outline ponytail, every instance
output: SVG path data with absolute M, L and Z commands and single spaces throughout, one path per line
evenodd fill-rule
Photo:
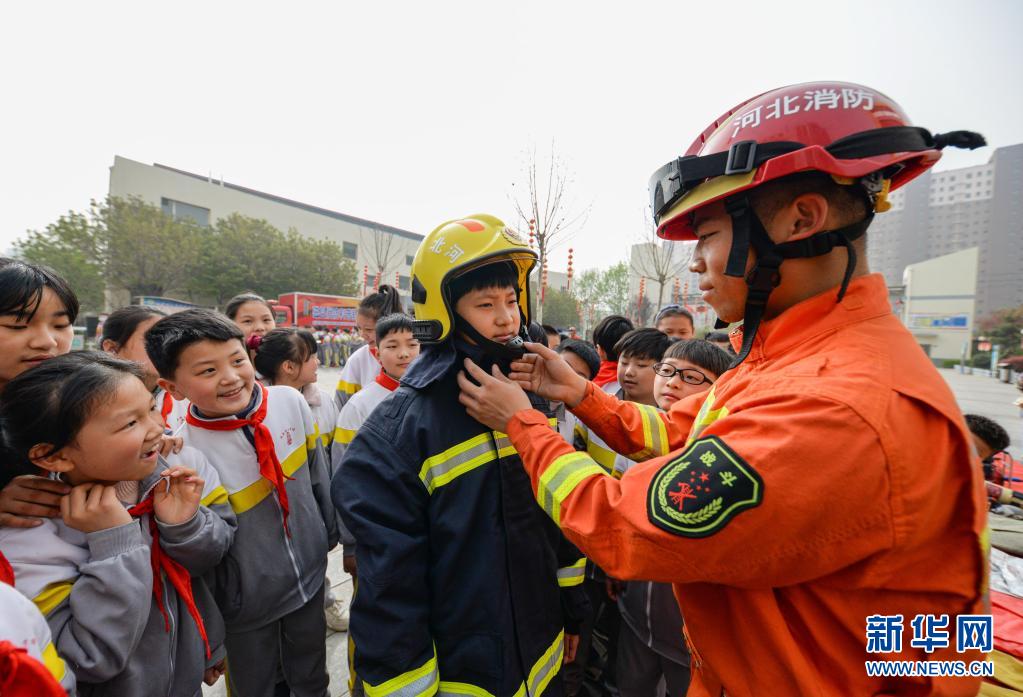
M 392 285 L 382 284 L 378 291 L 370 294 L 363 298 L 358 307 L 358 313 L 376 320 L 392 314 L 404 312 L 399 292 Z

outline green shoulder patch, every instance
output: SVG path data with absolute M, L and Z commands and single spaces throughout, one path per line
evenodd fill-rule
M 736 515 L 744 510 L 758 506 L 762 502 L 764 485 L 760 475 L 722 440 L 715 436 L 709 436 L 692 442 L 681 455 L 664 465 L 653 479 L 648 492 L 648 518 L 652 524 L 670 533 L 685 537 L 698 538 L 712 535 L 721 529 Z

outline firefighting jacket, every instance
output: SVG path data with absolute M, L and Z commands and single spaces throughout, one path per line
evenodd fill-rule
M 367 697 L 440 693 L 497 697 L 559 695 L 564 632 L 575 633 L 587 604 L 581 586 L 584 559 L 537 507 L 519 457 L 505 434 L 494 432 L 468 416 L 458 401 L 457 375 L 467 354 L 487 370 L 493 365 L 473 346 L 449 342 L 427 348 L 405 376 L 400 387 L 372 412 L 346 451 L 332 485 L 332 497 L 357 541 L 358 588 L 351 612 L 355 670 L 365 684 Z
M 870 677 L 864 668 L 867 659 L 980 660 L 978 635 L 957 630 L 958 617 L 984 613 L 988 546 L 981 470 L 953 395 L 911 335 L 893 314 L 882 276 L 854 278 L 840 304 L 833 289 L 803 301 L 761 325 L 747 361 L 723 374 L 708 393 L 681 400 L 668 413 L 615 399 L 591 387 L 573 412 L 617 451 L 642 461 L 616 481 L 587 455 L 546 434 L 542 415 L 524 409 L 507 426 L 544 509 L 591 559 L 617 578 L 672 582 L 685 619 L 694 669 L 689 697 L 801 695 L 976 695 L 981 682 L 976 677 Z M 948 643 L 917 644 L 911 624 L 920 615 L 948 616 Z M 889 645 L 867 630 L 891 617 L 898 627 Z

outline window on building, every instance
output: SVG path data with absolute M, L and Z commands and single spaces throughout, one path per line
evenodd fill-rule
M 406 265 L 411 266 L 414 260 L 414 255 L 406 255 Z
M 209 227 L 209 220 L 210 210 L 205 208 L 167 198 L 161 198 L 161 208 L 164 214 L 169 216 L 176 220 L 191 220 L 202 226 Z
M 409 291 L 411 287 L 410 282 L 410 276 L 403 276 L 399 275 L 399 290 L 404 291 Z
M 358 256 L 358 245 L 354 243 L 348 242 L 342 242 L 342 248 L 343 256 L 348 259 L 357 260 Z

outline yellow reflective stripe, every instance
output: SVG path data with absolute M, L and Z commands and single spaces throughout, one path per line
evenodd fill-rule
M 321 436 L 318 425 L 314 425 L 314 434 L 306 434 L 306 446 L 308 450 L 314 450 Z
M 560 631 L 554 642 L 534 664 L 529 672 L 528 681 L 528 697 L 540 697 L 554 677 L 560 670 L 562 662 L 564 646 L 563 642 L 564 633 Z M 482 688 L 468 683 L 441 681 L 439 692 L 441 696 L 456 695 L 472 697 L 494 697 L 493 694 Z M 512 697 L 527 697 L 527 683 L 522 683 Z
M 472 697 L 495 697 L 493 694 L 484 689 L 477 686 L 466 683 L 447 681 L 441 681 L 439 685 L 439 694 L 443 696 L 452 695 L 464 695 Z
M 336 427 L 333 433 L 333 440 L 342 444 L 349 444 L 354 438 L 357 433 L 357 431 L 353 429 L 351 430 L 340 427 Z
M 499 432 L 486 432 L 469 439 L 425 460 L 420 470 L 419 477 L 431 495 L 437 489 L 464 474 L 500 457 L 506 457 L 516 453 L 507 435 Z
M 361 390 L 362 386 L 359 384 L 347 382 L 341 379 L 336 386 L 336 391 L 344 393 L 348 395 L 352 395 Z
M 57 682 L 63 681 L 66 671 L 66 664 L 58 655 L 54 646 L 51 642 L 44 647 L 41 655 L 45 666 Z
M 665 425 L 657 408 L 648 405 L 634 404 L 640 414 L 643 426 L 644 448 L 628 457 L 633 460 L 640 461 L 667 454 L 668 440 Z
M 237 514 L 243 513 L 254 507 L 269 495 L 273 488 L 269 481 L 261 477 L 246 487 L 228 496 L 233 511 Z M 294 450 L 281 464 L 284 474 L 290 477 L 308 461 L 308 453 L 305 448 L 299 447 Z
M 564 632 L 560 631 L 554 642 L 534 665 L 530 672 L 528 680 L 528 694 L 532 697 L 540 697 L 551 681 L 560 670 L 563 658 L 564 643 Z
M 33 598 L 33 601 L 41 613 L 46 616 L 60 605 L 70 594 L 74 581 L 72 580 L 65 580 L 52 583 L 47 585 L 38 595 Z
M 208 507 L 214 505 L 228 504 L 229 500 L 229 496 L 226 490 L 223 486 L 217 486 L 200 501 L 201 505 Z
M 376 686 L 363 681 L 366 697 L 424 697 L 435 694 L 438 688 L 439 677 L 437 665 L 436 652 L 425 664 L 414 670 L 404 673 Z
M 546 469 L 541 476 L 537 490 L 537 501 L 559 527 L 562 502 L 582 480 L 595 475 L 606 475 L 606 472 L 585 453 L 574 452 L 556 458 Z
M 548 420 L 549 426 L 554 430 L 558 430 L 558 422 L 556 417 L 550 417 Z
M 324 448 L 329 448 L 332 441 L 332 431 L 327 433 L 321 433 L 319 437 L 320 441 Z
M 617 457 L 616 453 L 599 445 L 592 438 L 587 441 L 586 453 L 590 455 L 590 457 L 604 468 L 609 473 L 613 472 L 615 461 Z
M 567 567 L 560 568 L 557 572 L 558 583 L 560 587 L 570 587 L 582 584 L 585 576 L 586 557 L 578 559 L 578 561 Z

